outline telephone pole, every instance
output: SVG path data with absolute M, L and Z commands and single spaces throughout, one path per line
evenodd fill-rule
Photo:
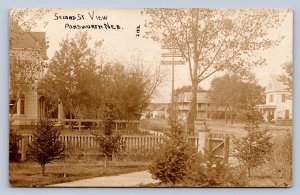
M 183 65 L 185 64 L 185 60 L 183 60 L 183 56 L 180 53 L 179 48 L 174 46 L 170 46 L 162 45 L 161 48 L 162 50 L 166 51 L 166 53 L 162 53 L 161 56 L 163 58 L 167 58 L 169 59 L 165 61 L 161 61 L 161 65 L 172 65 L 172 83 L 171 108 L 171 114 L 170 112 L 171 118 L 173 118 L 174 110 L 174 95 L 175 97 L 174 90 L 174 71 L 175 65 Z M 181 58 L 178 60 L 174 58 L 176 58 Z M 171 57 L 171 61 L 170 59 Z

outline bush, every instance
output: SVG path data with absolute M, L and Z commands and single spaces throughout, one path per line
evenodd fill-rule
M 190 186 L 226 186 L 225 184 L 229 185 L 230 177 L 230 173 L 229 169 L 228 164 L 224 162 L 224 159 L 216 157 L 215 157 L 213 153 L 206 150 L 205 150 L 204 154 L 198 154 L 196 159 L 193 164 L 188 171 L 188 173 L 184 181 L 185 185 Z
M 176 121 L 171 121 L 171 131 L 169 137 L 165 140 L 165 144 L 159 150 L 153 160 L 153 162 L 149 169 L 151 174 L 153 175 L 153 178 L 158 179 L 164 184 L 169 185 L 169 184 L 173 185 L 177 185 L 183 182 L 188 173 L 188 171 L 195 160 L 196 152 L 195 148 L 190 144 L 186 140 L 184 136 L 183 126 Z
M 9 161 L 12 162 L 16 162 L 20 160 L 20 158 L 18 152 L 19 146 L 18 148 L 18 143 L 22 138 L 22 136 L 17 134 L 17 133 L 14 132 L 12 128 L 10 128 L 9 137 Z

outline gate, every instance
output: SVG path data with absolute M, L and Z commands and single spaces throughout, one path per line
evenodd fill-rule
M 207 149 L 211 154 L 213 157 L 218 158 L 223 158 L 225 163 L 228 163 L 229 153 L 229 136 L 227 135 L 212 133 L 210 133 L 208 138 L 207 141 Z

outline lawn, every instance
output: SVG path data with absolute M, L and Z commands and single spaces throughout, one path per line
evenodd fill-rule
M 144 162 L 123 161 L 117 162 L 110 162 L 107 168 L 103 167 L 103 162 L 94 160 L 83 160 L 73 159 L 75 160 L 58 161 L 51 164 L 46 165 L 45 177 L 42 175 L 40 166 L 36 162 L 30 161 L 15 163 L 9 163 L 9 181 L 11 186 L 18 187 L 23 187 L 21 186 L 30 187 L 28 186 L 36 187 L 65 182 L 83 179 L 90 178 L 106 176 L 115 175 L 132 172 L 139 171 L 147 170 L 148 163 Z

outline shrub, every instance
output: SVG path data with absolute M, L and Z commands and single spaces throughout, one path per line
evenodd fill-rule
M 196 154 L 196 150 L 192 145 L 187 142 L 184 136 L 183 126 L 176 121 L 171 121 L 171 131 L 169 137 L 165 140 L 165 144 L 159 150 L 153 160 L 153 162 L 149 169 L 151 174 L 152 174 L 153 178 L 158 179 L 164 184 L 169 185 L 169 184 L 173 185 L 177 185 L 183 182 L 184 179 L 187 175 L 189 170 L 195 159 Z
M 15 162 L 19 161 L 18 148 L 18 143 L 22 138 L 22 136 L 14 132 L 12 128 L 10 126 L 9 139 L 9 161 L 11 162 Z
M 29 143 L 29 152 L 30 158 L 40 164 L 40 165 L 42 169 L 42 174 L 45 175 L 45 165 L 49 163 L 54 160 L 61 159 L 64 157 L 64 152 L 65 148 L 63 144 L 59 139 L 60 134 L 59 130 L 53 127 L 53 122 L 47 119 L 40 119 L 37 123 L 36 128 L 33 134 L 33 139 L 31 143 L 30 145 Z
M 205 150 L 204 154 L 198 154 L 196 159 L 193 164 L 188 171 L 188 173 L 184 181 L 185 184 L 189 186 L 222 186 L 229 183 L 230 175 L 228 164 L 224 162 L 224 159 L 217 157 L 215 157 L 213 153 L 209 151 Z

